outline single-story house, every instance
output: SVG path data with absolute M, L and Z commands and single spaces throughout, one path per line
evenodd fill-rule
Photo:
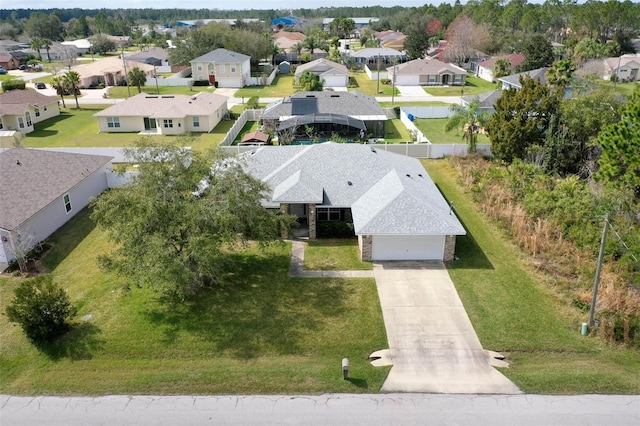
M 492 91 L 475 95 L 466 96 L 462 97 L 462 102 L 463 106 L 467 106 L 476 99 L 479 103 L 479 107 L 480 111 L 486 111 L 489 113 L 495 112 L 495 104 L 502 94 L 502 90 L 496 90 Z
M 168 51 L 162 48 L 158 47 L 153 47 L 151 48 L 136 52 L 127 57 L 130 61 L 131 60 L 144 63 L 155 66 L 169 66 L 168 55 Z
M 502 90 L 506 90 L 510 88 L 521 89 L 522 87 L 520 80 L 521 77 L 526 78 L 528 77 L 539 81 L 541 85 L 546 85 L 547 81 L 546 74 L 550 67 L 544 67 L 536 69 L 515 74 L 508 76 L 502 77 L 497 79 L 502 85 Z
M 100 132 L 141 132 L 147 134 L 176 135 L 191 132 L 210 132 L 224 117 L 228 113 L 227 100 L 226 96 L 205 92 L 201 92 L 195 95 L 152 95 L 141 93 L 94 114 L 97 119 Z
M 401 32 L 397 31 L 389 30 L 385 30 L 387 31 L 376 32 L 375 36 L 378 41 L 379 45 L 384 48 L 390 48 L 402 51 L 406 40 L 406 35 Z
M 121 48 L 128 47 L 132 45 L 131 37 L 129 36 L 121 36 L 107 35 L 107 39 L 110 41 L 114 42 L 117 48 Z
M 80 74 L 81 81 L 80 88 L 88 88 L 102 84 L 106 86 L 116 86 L 125 80 L 127 73 L 137 66 L 140 69 L 149 77 L 154 77 L 154 66 L 148 64 L 128 59 L 125 55 L 125 60 L 118 56 L 116 56 L 102 59 L 92 62 L 75 66 L 73 70 Z
M 14 56 L 7 52 L 0 52 L 0 66 L 6 69 L 6 70 L 10 70 L 17 69 L 20 65 L 20 61 Z
M 281 30 L 285 28 L 289 28 L 302 25 L 305 21 L 303 19 L 292 15 L 289 16 L 276 18 L 271 21 L 271 25 L 274 30 Z
M 475 74 L 478 77 L 490 82 L 494 82 L 495 80 L 494 73 L 497 60 L 504 59 L 510 62 L 508 70 L 512 73 L 523 63 L 525 59 L 524 55 L 517 53 L 507 55 L 474 62 L 471 69 Z
M 26 149 L 10 149 L 0 153 L 0 265 L 5 266 L 9 262 L 47 238 L 86 206 L 92 198 L 96 197 L 107 189 L 107 172 L 111 170 L 112 157 L 58 152 L 48 150 Z
M 303 138 L 306 131 L 306 126 L 312 126 L 315 130 L 317 136 L 325 140 L 329 138 L 335 133 L 343 137 L 356 138 L 363 133 L 369 137 L 384 138 L 387 116 L 374 97 L 357 92 L 328 92 L 300 92 L 269 104 L 264 110 L 260 118 L 263 128 L 272 130 L 276 132 L 291 131 Z
M 49 59 L 56 60 L 67 61 L 71 58 L 77 58 L 79 55 L 78 50 L 76 46 L 72 44 L 66 44 L 55 42 L 50 46 L 48 53 L 45 48 L 38 51 L 34 49 L 27 49 L 25 53 L 31 54 L 35 56 L 41 55 L 44 61 Z
M 349 71 L 346 66 L 323 58 L 321 59 L 317 59 L 308 63 L 298 66 L 295 72 L 295 84 L 299 85 L 299 80 L 304 71 L 308 71 L 318 76 L 319 80 L 324 81 L 324 87 L 334 87 L 346 88 L 349 83 Z
M 417 59 L 388 68 L 387 73 L 395 83 L 397 85 L 409 86 L 426 85 L 447 85 L 464 86 L 466 81 L 466 70 L 450 63 L 445 63 L 436 59 Z
M 78 52 L 78 55 L 84 55 L 88 53 L 91 49 L 92 47 L 92 43 L 87 39 L 76 39 L 78 40 L 69 41 L 65 41 L 60 44 L 65 45 L 75 46 Z
M 361 63 L 366 64 L 372 69 L 376 67 L 379 61 L 380 62 L 382 70 L 393 64 L 397 64 L 406 62 L 407 58 L 406 54 L 394 49 L 386 47 L 380 48 L 365 48 L 351 53 L 351 56 L 356 63 Z
M 267 133 L 259 131 L 253 131 L 255 132 L 250 132 L 244 135 L 241 140 L 240 145 L 265 145 L 270 143 L 271 136 Z
M 634 81 L 640 81 L 640 56 L 638 55 L 626 54 L 619 57 L 609 58 L 604 60 L 605 65 L 604 70 L 605 73 L 603 77 L 609 81 L 614 74 L 618 79 L 618 81 L 625 81 L 629 82 Z
M 466 231 L 421 164 L 419 160 L 361 144 L 340 144 L 329 142 L 304 146 L 259 147 L 242 155 L 247 172 L 266 183 L 271 189 L 263 203 L 265 207 L 282 209 L 296 216 L 310 239 L 316 239 L 322 222 L 351 222 L 357 236 L 362 260 L 369 261 L 394 260 L 453 260 L 457 235 L 465 235 Z
M 60 114 L 57 97 L 47 96 L 33 90 L 27 89 L 23 90 L 13 90 L 0 94 L 0 130 L 16 130 L 24 134 L 34 131 L 34 124 L 38 123 Z
M 190 61 L 192 69 L 192 76 L 194 80 L 208 80 L 212 86 L 217 82 L 219 87 L 242 88 L 251 75 L 250 56 L 225 49 L 219 48 Z
M 1 40 L 0 41 L 0 50 L 1 52 L 5 52 L 17 50 L 27 47 L 28 47 L 28 43 L 22 43 L 17 41 L 5 39 Z

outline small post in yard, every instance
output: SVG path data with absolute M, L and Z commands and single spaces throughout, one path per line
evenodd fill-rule
M 606 239 L 608 227 L 608 213 L 605 213 L 604 224 L 597 263 L 591 302 L 590 307 L 588 323 L 589 327 L 593 327 L 597 295 L 600 277 L 601 268 L 604 254 L 604 250 Z
M 348 358 L 344 358 L 343 357 L 342 362 L 343 380 L 348 380 L 349 368 L 349 362 Z

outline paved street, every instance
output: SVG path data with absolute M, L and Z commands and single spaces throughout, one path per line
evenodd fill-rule
M 640 396 L 609 396 L 593 395 L 571 396 L 542 396 L 538 395 L 494 396 L 412 394 L 378 394 L 374 395 L 324 394 L 325 395 L 261 396 L 118 396 L 69 398 L 49 397 L 16 397 L 0 396 L 0 423 L 4 426 L 50 426 L 135 425 L 139 426 L 236 425 L 441 425 L 541 426 L 545 425 L 586 426 L 599 425 L 634 426 L 640 425 Z

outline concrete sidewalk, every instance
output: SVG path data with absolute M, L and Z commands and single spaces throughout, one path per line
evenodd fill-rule
M 491 366 L 492 358 L 482 347 L 446 269 L 441 262 L 413 261 L 374 263 L 374 272 L 390 349 L 376 352 L 371 356 L 381 356 L 377 363 L 394 365 L 381 389 L 385 392 L 415 392 L 465 394 L 518 394 L 522 392 L 513 383 Z

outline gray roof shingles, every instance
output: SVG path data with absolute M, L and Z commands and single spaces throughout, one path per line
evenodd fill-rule
M 206 54 L 192 60 L 189 62 L 206 62 L 229 63 L 243 63 L 252 58 L 247 55 L 240 53 L 221 48 L 219 48 L 207 53 Z
M 243 155 L 248 173 L 268 184 L 272 190 L 279 189 L 275 195 L 280 198 L 285 192 L 288 203 L 308 203 L 313 201 L 309 199 L 310 192 L 317 198 L 321 187 L 324 193 L 324 200 L 320 207 L 351 207 L 355 229 L 358 234 L 443 235 L 464 235 L 466 232 L 446 201 L 417 159 L 391 153 L 360 144 L 337 144 L 332 142 L 305 146 L 260 147 Z M 272 192 L 266 205 L 278 205 Z
M 52 202 L 58 199 L 91 174 L 111 161 L 113 157 L 58 152 L 32 149 L 10 149 L 0 153 L 0 227 L 9 230 L 14 230 L 31 217 Z
M 315 97 L 315 102 L 309 103 L 314 105 L 315 111 L 302 112 L 301 114 L 307 114 L 311 112 L 339 114 L 353 117 L 372 116 L 377 116 L 386 118 L 385 112 L 373 97 L 357 92 L 300 92 L 270 104 L 265 109 L 261 119 L 279 119 L 282 117 L 289 117 L 295 114 L 294 107 L 299 104 L 298 100 L 310 97 L 311 96 Z

